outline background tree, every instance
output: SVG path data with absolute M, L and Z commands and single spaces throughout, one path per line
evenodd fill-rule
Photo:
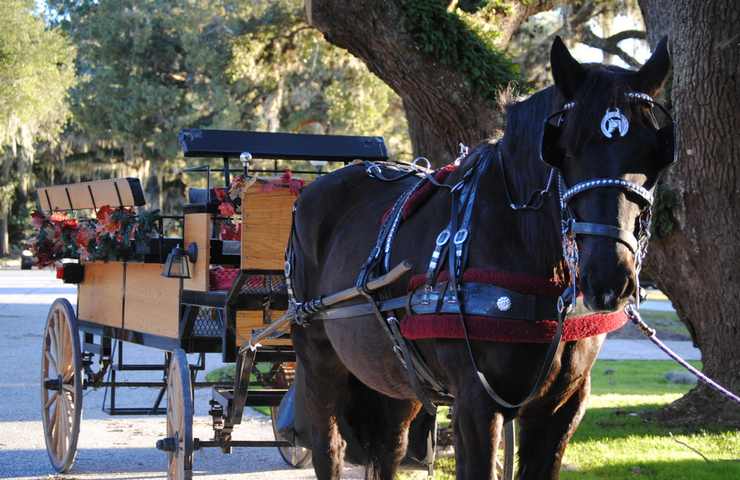
M 80 83 L 70 92 L 72 117 L 57 148 L 45 149 L 37 173 L 41 183 L 60 183 L 128 175 L 142 178 L 148 204 L 176 214 L 184 200 L 184 184 L 195 186 L 204 178 L 178 174 L 186 162 L 180 155 L 176 135 L 181 128 L 192 127 L 384 135 L 395 153 L 410 157 L 401 102 L 387 86 L 369 73 L 362 62 L 325 42 L 317 32 L 307 27 L 300 0 L 282 0 L 269 2 L 166 0 L 50 0 L 46 1 L 48 22 L 65 30 L 78 48 L 76 67 Z
M 75 50 L 59 30 L 47 29 L 43 20 L 33 13 L 34 4 L 33 0 L 9 0 L 0 3 L 0 16 L 4 21 L 4 26 L 0 31 L 0 257 L 9 253 L 8 233 L 10 212 L 13 205 L 17 208 L 24 204 L 35 154 L 35 144 L 40 141 L 53 142 L 68 117 L 67 92 L 74 82 L 73 58 Z
M 233 13 L 233 2 L 137 0 L 49 0 L 50 19 L 65 29 L 78 47 L 77 68 L 80 83 L 71 91 L 73 122 L 67 133 L 84 146 L 74 155 L 67 155 L 66 169 L 78 163 L 84 170 L 92 160 L 115 165 L 112 170 L 119 175 L 134 175 L 142 177 L 149 205 L 159 209 L 163 178 L 175 170 L 170 161 L 178 155 L 177 132 L 184 127 L 238 125 L 240 107 L 235 100 L 240 86 L 231 82 L 225 75 L 231 56 L 230 41 L 242 23 Z
M 660 238 L 654 242 L 650 266 L 702 351 L 705 371 L 736 391 L 740 389 L 740 358 L 735 350 L 740 343 L 740 298 L 737 294 L 740 281 L 737 270 L 740 247 L 739 178 L 738 131 L 740 119 L 739 56 L 737 29 L 740 5 L 730 0 L 708 2 L 657 0 L 642 0 L 640 4 L 649 24 L 671 32 L 674 67 L 673 98 L 677 123 L 680 164 L 661 190 L 657 228 Z M 459 141 L 472 144 L 496 135 L 503 122 L 497 93 L 512 81 L 526 78 L 503 53 L 517 36 L 527 33 L 527 18 L 554 6 L 549 1 L 439 1 L 405 0 L 370 1 L 305 0 L 308 19 L 330 41 L 366 61 L 368 68 L 386 82 L 403 100 L 415 153 L 433 156 L 439 164 L 454 158 Z M 538 64 L 547 64 L 541 53 L 555 33 L 570 35 L 631 65 L 638 63 L 618 45 L 626 38 L 645 38 L 644 31 L 619 32 L 603 39 L 593 32 L 591 18 L 610 11 L 609 1 L 572 2 L 562 9 L 563 27 L 533 36 L 530 49 L 519 54 L 535 57 Z M 666 411 L 666 418 L 738 424 L 738 408 L 723 402 L 703 387 L 698 387 Z M 479 27 L 481 19 L 488 23 L 486 28 Z M 651 31 L 651 41 L 661 37 Z
M 658 235 L 651 243 L 651 253 L 648 257 L 649 268 L 661 288 L 668 294 L 696 344 L 702 351 L 704 371 L 734 391 L 740 391 L 740 296 L 740 154 L 740 36 L 740 3 L 731 0 L 695 1 L 640 0 L 651 44 L 668 34 L 673 63 L 673 77 L 669 97 L 677 124 L 677 146 L 678 162 L 662 185 Z M 663 419 L 701 424 L 719 422 L 740 427 L 740 409 L 701 384 L 662 412 Z
M 233 56 L 229 71 L 232 79 L 249 82 L 250 86 L 243 97 L 241 109 L 244 120 L 254 129 L 262 130 L 307 131 L 317 133 L 362 134 L 383 136 L 394 157 L 409 160 L 411 156 L 405 117 L 400 99 L 386 84 L 369 72 L 363 62 L 325 41 L 321 34 L 306 24 L 302 0 L 278 0 L 269 2 L 255 2 L 243 5 L 239 13 L 240 18 L 250 26 L 233 42 Z

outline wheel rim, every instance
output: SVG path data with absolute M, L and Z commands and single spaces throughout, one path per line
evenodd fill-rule
M 278 447 L 279 453 L 286 463 L 297 468 L 304 468 L 310 466 L 312 458 L 311 454 L 311 450 L 301 447 L 295 446 L 290 446 L 286 447 Z M 295 362 L 283 362 L 275 367 L 277 367 L 276 383 L 275 388 L 289 388 L 295 378 L 295 370 L 296 366 Z M 279 406 L 271 407 L 271 422 L 275 440 L 281 441 L 287 439 L 281 435 L 277 428 L 277 421 L 279 414 Z
M 167 437 L 174 439 L 175 450 L 168 452 L 168 480 L 192 479 L 192 457 L 193 451 L 192 442 L 193 404 L 189 367 L 185 353 L 182 349 L 178 349 L 171 353 L 168 370 L 167 383 Z
M 281 447 L 278 447 L 279 453 L 286 463 L 296 468 L 303 468 L 308 467 L 311 463 L 311 450 L 297 446 L 285 446 Z M 271 407 L 271 421 L 275 440 L 286 440 L 277 429 L 277 420 L 279 413 L 279 407 Z
M 42 418 L 47 452 L 53 467 L 59 472 L 65 472 L 70 469 L 75 459 L 82 407 L 82 388 L 79 335 L 74 311 L 70 303 L 65 299 L 57 299 L 52 305 L 49 312 L 43 338 L 41 365 L 41 394 Z

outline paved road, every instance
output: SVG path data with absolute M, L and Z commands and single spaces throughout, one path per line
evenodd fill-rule
M 48 478 L 53 472 L 46 456 L 39 414 L 39 365 L 41 336 L 49 305 L 58 297 L 65 297 L 75 304 L 76 289 L 55 279 L 51 271 L 36 271 L 0 270 L 0 479 L 11 478 L 34 479 Z M 164 479 L 165 456 L 153 448 L 154 442 L 164 434 L 165 422 L 163 417 L 110 417 L 101 412 L 105 391 L 86 391 L 77 462 L 70 479 Z M 197 452 L 195 460 L 197 478 L 226 479 L 314 479 L 312 470 L 288 469 L 274 448 L 235 449 L 232 455 L 224 455 L 213 449 Z M 646 341 L 622 340 L 607 340 L 600 358 L 663 358 L 662 353 Z M 234 432 L 237 439 L 272 439 L 270 422 L 258 414 L 249 410 L 243 424 Z M 196 418 L 194 424 L 194 436 L 211 439 L 210 419 L 207 415 L 209 390 L 196 391 Z M 162 362 L 161 352 L 151 349 L 127 345 L 126 356 L 133 362 Z M 151 405 L 156 392 L 146 389 L 131 389 L 118 400 L 127 405 Z M 674 342 L 676 348 L 694 359 L 697 353 L 686 349 L 690 342 Z M 220 355 L 209 355 L 207 361 L 209 369 L 220 365 Z M 345 478 L 363 478 L 358 468 L 346 470 Z M 128 375 L 130 379 L 145 380 L 140 373 Z
M 75 304 L 76 290 L 58 280 L 48 271 L 0 270 L 0 479 L 47 479 L 54 473 L 47 458 L 40 419 L 39 392 L 39 368 L 41 336 L 49 306 L 57 297 L 65 297 Z M 102 412 L 104 390 L 86 392 L 83 401 L 84 410 L 76 466 L 66 478 L 83 479 L 163 479 L 166 466 L 165 455 L 154 449 L 154 443 L 165 434 L 165 417 L 128 416 L 111 418 Z M 313 469 L 297 470 L 286 466 L 275 448 L 235 449 L 231 455 L 223 455 L 218 449 L 208 449 L 195 454 L 195 468 L 198 479 L 314 479 Z M 237 439 L 273 439 L 271 425 L 265 417 L 249 410 L 243 423 L 234 431 Z M 207 413 L 210 391 L 206 389 L 196 391 L 194 436 L 211 439 L 210 418 Z M 149 406 L 157 393 L 150 389 L 131 389 L 119 398 L 121 405 Z M 132 362 L 162 362 L 161 351 L 126 344 L 126 357 Z M 208 369 L 221 365 L 219 355 L 207 355 Z M 345 478 L 363 478 L 358 468 L 346 470 Z M 132 379 L 156 379 L 151 372 L 128 375 Z

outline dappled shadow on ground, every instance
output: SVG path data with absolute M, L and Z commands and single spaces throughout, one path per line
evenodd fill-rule
M 689 460 L 658 462 L 616 462 L 594 467 L 562 472 L 561 476 L 562 480 L 594 480 L 598 479 L 619 480 L 625 479 L 676 480 L 709 480 L 732 479 L 740 478 L 740 461 L 725 460 L 707 462 L 698 458 L 698 460 Z
M 627 406 L 615 408 L 589 408 L 571 443 L 601 440 L 611 440 L 629 437 L 644 437 L 667 436 L 671 434 L 722 433 L 735 433 L 737 429 L 730 427 L 705 424 L 700 427 L 686 427 L 666 426 L 655 420 L 652 416 L 666 404 L 645 404 L 638 407 Z

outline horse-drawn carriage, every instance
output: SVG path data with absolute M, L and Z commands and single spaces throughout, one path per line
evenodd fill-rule
M 236 372 L 242 371 L 240 347 L 287 308 L 288 302 L 284 273 L 284 252 L 291 226 L 291 214 L 296 184 L 290 181 L 258 182 L 242 191 L 240 240 L 222 236 L 220 226 L 226 220 L 218 209 L 225 190 L 211 187 L 211 175 L 222 174 L 227 189 L 233 174 L 228 160 L 240 157 L 243 176 L 279 173 L 279 161 L 286 161 L 307 179 L 317 174 L 306 161 L 334 162 L 339 166 L 355 160 L 386 160 L 387 154 L 382 137 L 304 135 L 189 129 L 181 132 L 180 139 L 185 156 L 223 159 L 223 166 L 215 169 L 209 164 L 187 170 L 207 175 L 206 189 L 190 188 L 182 217 L 159 218 L 156 230 L 137 259 L 66 262 L 57 272 L 66 282 L 79 286 L 76 309 L 66 299 L 57 299 L 50 308 L 42 346 L 42 416 L 47 450 L 53 467 L 61 473 L 69 470 L 75 460 L 84 389 L 109 388 L 109 404 L 103 407 L 110 415 L 167 414 L 167 436 L 156 443 L 158 448 L 168 453 L 168 478 L 181 479 L 192 476 L 193 452 L 201 448 L 218 447 L 228 454 L 232 447 L 275 446 L 288 463 L 299 468 L 310 464 L 310 453 L 281 437 L 275 426 L 279 405 L 295 373 L 295 354 L 288 331 L 284 328 L 261 340 L 259 353 L 244 375 L 236 374 L 233 383 L 196 381 L 197 372 L 205 368 L 205 353 L 221 353 L 224 362 L 237 364 Z M 99 212 L 103 208 L 138 208 L 145 204 L 139 179 L 124 178 L 41 188 L 38 193 L 40 208 L 46 212 L 75 211 Z M 244 406 L 271 407 L 275 441 L 238 441 L 231 438 L 232 429 L 241 422 Z M 213 387 L 209 413 L 213 419 L 213 439 L 196 439 L 192 433 L 194 387 Z M 153 406 L 123 407 L 116 404 L 116 390 L 127 387 L 152 387 L 160 389 Z M 156 365 L 128 364 L 123 356 L 124 341 L 164 350 L 164 363 Z M 116 372 L 150 370 L 164 372 L 160 382 L 121 381 Z M 163 225 L 165 219 L 181 223 L 181 235 L 169 237 Z M 198 361 L 192 365 L 185 354 L 198 354 Z M 166 408 L 161 407 L 166 394 Z

